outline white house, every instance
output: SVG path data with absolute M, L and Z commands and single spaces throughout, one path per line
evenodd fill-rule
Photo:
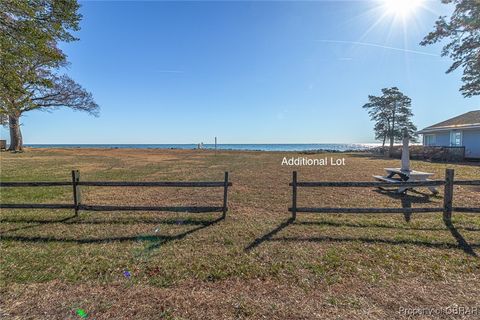
M 423 135 L 423 146 L 452 146 L 465 147 L 465 158 L 480 158 L 480 110 L 474 110 L 428 127 L 418 132 L 418 133 Z

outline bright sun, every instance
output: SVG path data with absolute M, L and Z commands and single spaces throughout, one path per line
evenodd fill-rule
M 392 14 L 396 16 L 405 17 L 415 12 L 416 9 L 422 5 L 423 0 L 383 0 L 383 2 L 385 9 L 388 14 Z

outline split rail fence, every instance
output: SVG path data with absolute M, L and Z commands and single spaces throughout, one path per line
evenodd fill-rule
M 454 185 L 463 185 L 480 186 L 480 180 L 454 180 L 454 169 L 446 169 L 445 180 L 434 180 L 410 182 L 401 182 L 393 184 L 388 182 L 305 182 L 297 180 L 297 172 L 294 170 L 292 181 L 289 185 L 292 187 L 292 206 L 288 209 L 292 214 L 292 218 L 296 219 L 297 213 L 355 213 L 359 214 L 376 213 L 420 213 L 443 212 L 443 217 L 445 221 L 451 221 L 452 212 L 459 212 L 480 213 L 480 207 L 453 207 L 454 189 Z M 383 188 L 391 187 L 400 188 L 428 187 L 430 186 L 444 186 L 444 201 L 442 207 L 391 208 L 367 208 L 363 207 L 359 208 L 345 207 L 341 208 L 333 207 L 299 207 L 297 204 L 297 192 L 299 187 L 311 188 L 312 187 L 360 187 Z
M 0 182 L 0 188 L 11 187 L 48 187 L 69 186 L 73 186 L 73 204 L 0 204 L 0 208 L 5 209 L 74 209 L 77 216 L 80 210 L 93 211 L 156 211 L 179 212 L 204 213 L 211 212 L 222 212 L 224 218 L 228 210 L 228 187 L 233 186 L 229 179 L 229 173 L 225 171 L 224 181 L 204 182 L 174 182 L 170 181 L 158 182 L 136 182 L 114 181 L 80 181 L 80 173 L 78 170 L 72 170 L 72 181 L 56 182 Z M 81 186 L 112 187 L 152 187 L 205 188 L 223 188 L 223 206 L 129 206 L 97 205 L 87 205 L 82 203 L 81 198 Z

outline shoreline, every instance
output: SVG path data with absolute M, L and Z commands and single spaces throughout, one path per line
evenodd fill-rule
M 328 153 L 329 154 L 338 154 L 361 153 L 371 153 L 373 149 L 357 149 L 339 150 L 327 149 L 305 150 L 273 150 L 251 149 L 216 149 L 218 150 L 207 148 L 200 149 L 190 148 L 149 148 L 105 147 L 66 147 L 62 146 L 54 147 L 35 147 L 27 146 L 23 149 L 30 151 L 35 150 L 41 151 L 54 150 L 90 150 L 95 151 L 108 150 L 135 151 L 139 152 L 144 151 L 180 151 L 191 152 L 197 151 L 203 153 L 228 152 L 229 153 L 282 153 L 293 154 L 312 155 Z M 2 152 L 8 152 L 8 150 L 2 150 Z
M 56 144 L 58 145 L 50 144 L 26 144 L 24 148 L 35 149 L 113 149 L 158 150 L 184 150 L 223 151 L 241 151 L 264 152 L 292 152 L 308 154 L 327 153 L 340 153 L 367 152 L 378 147 L 376 144 L 305 144 L 219 144 L 215 149 L 215 145 L 207 144 L 200 148 L 196 145 L 192 144 Z

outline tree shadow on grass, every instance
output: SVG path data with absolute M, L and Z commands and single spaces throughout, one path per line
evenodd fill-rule
M 292 218 L 282 223 L 274 229 L 262 236 L 256 239 L 244 249 L 247 252 L 254 249 L 266 241 L 283 242 L 329 242 L 333 243 L 338 242 L 359 242 L 375 244 L 406 245 L 412 245 L 440 249 L 460 249 L 469 255 L 476 257 L 478 256 L 474 249 L 476 248 L 480 248 L 480 243 L 469 244 L 451 223 L 446 222 L 447 228 L 451 233 L 457 242 L 458 244 L 434 242 L 430 242 L 419 240 L 399 240 L 362 237 L 334 237 L 330 236 L 302 237 L 278 237 L 274 238 L 274 236 L 287 227 L 291 225 L 303 225 L 314 224 L 310 222 L 298 222 Z M 446 229 L 437 229 L 441 231 Z M 362 226 L 366 228 L 369 226 Z
M 147 247 L 147 251 L 155 249 L 168 242 L 182 239 L 191 234 L 203 229 L 211 226 L 223 220 L 224 220 L 223 216 L 213 220 L 196 220 L 194 224 L 192 219 L 190 225 L 197 225 L 197 227 L 175 235 L 145 235 L 135 236 L 115 237 L 99 238 L 77 239 L 58 237 L 37 237 L 15 236 L 2 235 L 2 241 L 16 241 L 25 242 L 44 243 L 57 242 L 64 243 L 87 244 L 118 242 L 125 242 L 144 241 L 154 243 Z M 52 223 L 59 223 L 58 222 L 50 222 Z M 159 221 L 155 222 L 159 224 Z

